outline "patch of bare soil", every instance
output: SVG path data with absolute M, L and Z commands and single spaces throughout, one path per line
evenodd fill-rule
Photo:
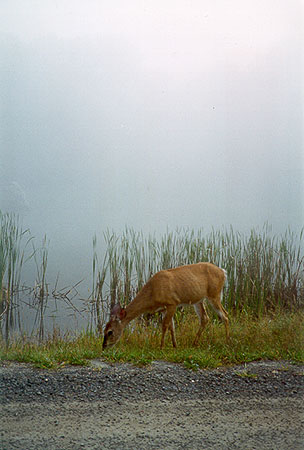
M 81 368 L 69 367 L 56 371 L 50 371 L 34 369 L 27 365 L 5 363 L 0 366 L 1 414 L 0 448 L 33 450 L 124 449 L 172 450 L 181 449 L 195 450 L 202 449 L 304 449 L 303 365 L 297 365 L 287 362 L 256 362 L 241 366 L 193 372 L 175 364 L 156 362 L 147 368 L 140 368 L 125 364 L 109 365 L 101 361 L 93 361 L 91 367 Z

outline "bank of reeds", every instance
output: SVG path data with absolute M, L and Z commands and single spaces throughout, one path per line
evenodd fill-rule
M 2 213 L 0 210 L 0 334 L 6 343 L 8 343 L 11 331 L 17 330 L 22 334 L 23 326 L 23 319 L 21 310 L 30 309 L 36 313 L 33 322 L 33 328 L 38 330 L 38 337 L 40 342 L 44 339 L 45 327 L 45 313 L 48 305 L 49 295 L 49 286 L 47 280 L 48 250 L 48 242 L 46 236 L 43 239 L 42 244 L 37 247 L 29 229 L 24 229 L 17 215 L 10 213 Z M 64 289 L 58 290 L 57 285 L 58 279 L 50 294 L 54 300 L 62 299 L 78 314 L 78 308 L 72 304 L 71 297 L 75 297 L 77 293 L 76 287 L 79 283 L 74 286 Z M 32 270 L 32 277 L 36 276 L 31 286 L 22 276 L 24 266 L 30 262 L 34 263 Z
M 293 310 L 304 307 L 304 263 L 302 243 L 303 231 L 298 236 L 289 230 L 283 235 L 274 236 L 269 226 L 265 226 L 261 231 L 253 230 L 248 234 L 242 234 L 233 230 L 214 231 L 205 234 L 203 230 L 193 230 L 183 229 L 172 232 L 167 232 L 161 236 L 151 235 L 146 236 L 142 233 L 128 228 L 120 235 L 109 231 L 104 235 L 105 251 L 102 264 L 98 265 L 96 253 L 94 270 L 96 282 L 93 289 L 93 299 L 102 299 L 104 311 L 108 311 L 110 307 L 118 301 L 124 305 L 128 304 L 147 280 L 159 270 L 202 261 L 209 261 L 227 270 L 227 282 L 224 289 L 224 306 L 231 314 L 244 312 L 259 316 L 278 309 Z
M 27 259 L 32 257 L 32 255 L 27 255 L 26 250 L 32 238 L 28 230 L 23 230 L 20 224 L 18 217 L 13 214 L 2 214 L 0 210 L 0 315 L 4 322 L 4 331 L 5 339 L 8 339 L 10 329 L 19 318 L 16 300 L 16 296 L 21 283 L 21 278 L 22 268 Z
M 202 261 L 208 261 L 226 269 L 228 277 L 224 290 L 223 302 L 230 315 L 248 314 L 258 317 L 278 311 L 291 311 L 300 310 L 304 305 L 304 282 L 303 231 L 297 235 L 288 229 L 283 235 L 274 235 L 269 226 L 265 226 L 260 230 L 254 229 L 249 233 L 240 233 L 232 229 L 216 230 L 206 233 L 202 229 L 196 230 L 180 229 L 159 235 L 153 234 L 146 235 L 142 232 L 127 228 L 120 234 L 109 231 L 105 232 L 99 249 L 95 236 L 93 241 L 92 284 L 91 294 L 86 303 L 89 312 L 88 330 L 102 332 L 111 306 L 118 302 L 125 306 L 129 303 L 149 278 L 159 270 Z M 20 322 L 19 329 L 22 333 L 22 318 L 19 314 L 18 292 L 22 289 L 22 269 L 27 260 L 34 260 L 36 267 L 36 285 L 27 288 L 27 295 L 33 299 L 25 304 L 36 310 L 36 324 L 40 342 L 44 339 L 44 320 L 49 294 L 56 301 L 60 299 L 66 301 L 75 314 L 79 313 L 78 306 L 80 299 L 77 295 L 77 282 L 74 287 L 57 290 L 57 280 L 54 288 L 50 290 L 47 278 L 48 246 L 47 237 L 43 239 L 42 246 L 36 248 L 30 232 L 22 228 L 17 216 L 0 213 L 0 320 L 1 330 L 6 341 L 15 322 Z M 182 323 L 190 308 L 185 308 L 184 312 L 177 314 L 177 323 Z

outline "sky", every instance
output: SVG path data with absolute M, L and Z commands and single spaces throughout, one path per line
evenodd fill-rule
M 297 231 L 304 225 L 303 53 L 304 3 L 298 0 L 165 0 L 143 1 L 63 0 L 0 0 L 0 209 L 17 212 L 38 240 L 47 235 L 57 264 L 64 269 L 68 259 L 79 274 L 91 255 L 92 237 L 108 228 L 119 231 L 128 226 L 147 232 L 159 232 L 180 227 L 209 229 L 233 226 L 234 230 L 244 231 L 270 223 L 276 232 L 283 232 L 288 226 Z

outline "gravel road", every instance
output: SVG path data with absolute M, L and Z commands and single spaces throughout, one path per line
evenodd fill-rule
M 184 449 L 191 450 L 214 449 L 273 449 L 277 450 L 304 449 L 304 409 L 303 404 L 304 382 L 304 366 L 285 361 L 275 362 L 255 362 L 240 366 L 193 372 L 178 365 L 157 361 L 147 368 L 140 368 L 125 364 L 108 365 L 96 359 L 89 367 L 82 368 L 68 367 L 55 371 L 34 369 L 27 365 L 3 362 L 0 366 L 1 415 L 0 448 L 4 450 L 14 449 L 31 450 L 76 450 L 80 449 L 131 450 L 171 450 Z

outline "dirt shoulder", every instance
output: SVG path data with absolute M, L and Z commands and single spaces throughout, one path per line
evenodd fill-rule
M 5 364 L 0 365 L 1 415 L 1 449 L 59 449 L 146 449 L 150 450 L 195 449 L 300 449 L 304 448 L 303 365 L 295 365 L 285 361 L 277 362 L 256 362 L 241 366 L 192 372 L 179 365 L 157 362 L 146 368 L 138 368 L 127 364 L 109 365 L 99 361 L 93 361 L 92 366 L 84 368 L 68 367 L 55 372 L 35 369 L 23 364 Z

